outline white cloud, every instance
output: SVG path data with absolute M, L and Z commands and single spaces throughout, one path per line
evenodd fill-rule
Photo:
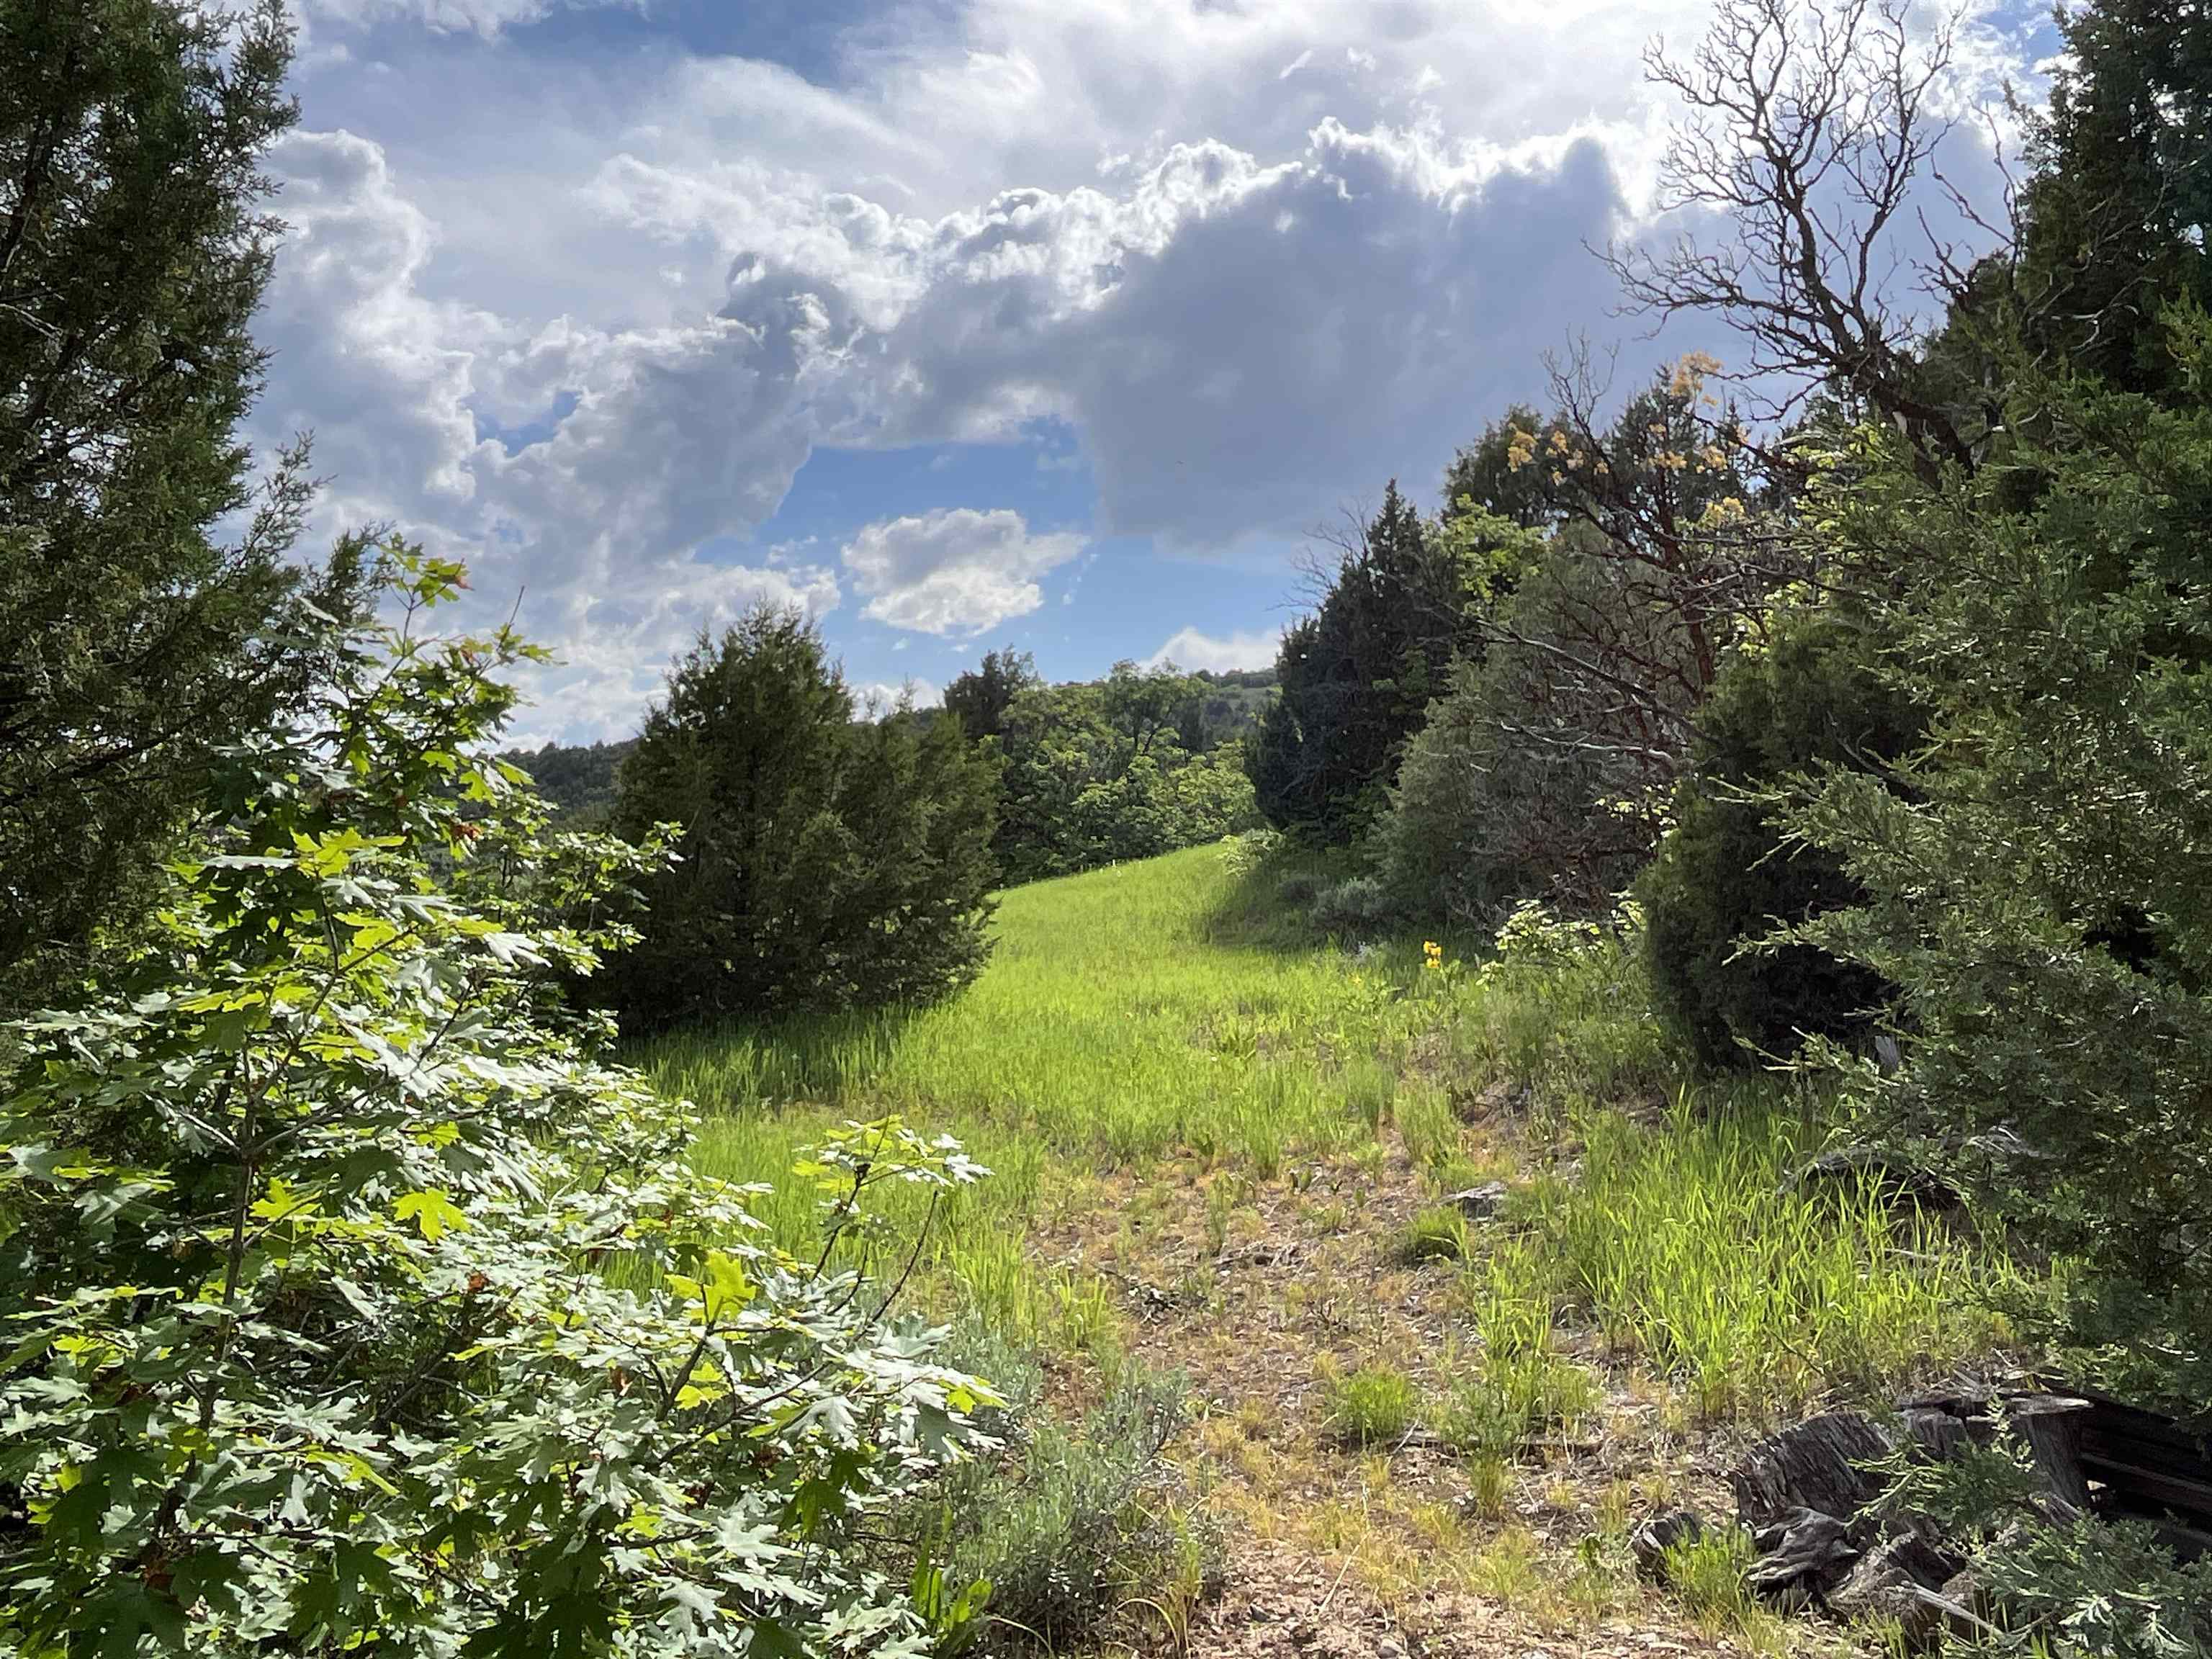
M 391 21 L 412 22 L 439 33 L 470 33 L 489 38 L 514 26 L 538 21 L 556 12 L 598 5 L 639 10 L 644 0 L 292 0 L 291 9 L 312 29 L 322 25 L 352 30 Z
M 898 684 L 876 681 L 852 684 L 849 688 L 857 708 L 877 718 L 896 708 L 903 700 L 917 709 L 939 707 L 942 702 L 943 688 L 931 682 L 911 677 Z
M 868 600 L 864 615 L 896 628 L 939 635 L 974 634 L 1038 609 L 1043 599 L 1036 578 L 1077 556 L 1084 538 L 1066 533 L 1033 535 L 1020 513 L 956 508 L 881 521 L 864 526 L 842 550 L 842 562 Z
M 275 151 L 288 236 L 261 332 L 277 354 L 254 434 L 264 444 L 313 427 L 329 525 L 382 520 L 470 562 L 487 611 L 523 599 L 523 624 L 567 657 L 537 718 L 574 737 L 621 730 L 693 629 L 753 594 L 834 607 L 836 573 L 749 546 L 814 449 L 1012 440 L 1042 416 L 1072 428 L 1097 489 L 1097 527 L 1205 553 L 1253 534 L 1295 535 L 1394 473 L 1426 490 L 1451 450 L 1506 400 L 1541 395 L 1540 356 L 1581 327 L 1604 331 L 1611 284 L 1584 245 L 1638 231 L 1665 111 L 1639 78 L 1636 58 L 1652 33 L 1694 36 L 1706 0 L 1565 1 L 1532 13 L 1495 0 L 1275 0 L 1261 8 L 1159 0 L 967 0 L 892 10 L 846 40 L 836 73 L 812 82 L 774 64 L 655 50 L 608 64 L 508 42 L 428 44 L 362 91 L 363 64 L 307 70 L 309 121 L 331 100 L 363 130 L 294 132 Z M 878 521 L 854 535 L 842 561 L 872 617 L 924 634 L 963 634 L 1036 609 L 1042 574 L 1073 555 L 1075 538 L 1031 535 L 1018 514 L 969 510 Z M 297 0 L 315 27 L 398 55 L 396 22 L 488 36 L 577 0 Z
M 1170 665 L 1188 672 L 1206 671 L 1216 672 L 1266 668 L 1275 663 L 1280 641 L 1280 634 L 1237 630 L 1224 636 L 1212 635 L 1196 627 L 1185 627 L 1176 633 L 1145 662 L 1146 667 L 1157 668 Z

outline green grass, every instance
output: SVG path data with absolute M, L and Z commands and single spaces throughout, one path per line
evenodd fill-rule
M 1536 1247 L 1526 1274 L 1596 1323 L 1612 1346 L 1687 1382 L 1694 1407 L 1707 1416 L 1790 1413 L 1839 1388 L 1873 1394 L 1916 1376 L 1937 1373 L 1997 1342 L 2002 1333 L 1978 1308 L 1987 1288 L 1985 1260 L 1913 1216 L 1893 1213 L 1871 1181 L 1834 1194 L 1790 1189 L 1783 1179 L 1818 1144 L 1814 1127 L 1774 1102 L 1741 1098 L 1701 1114 L 1687 1095 L 1658 1123 L 1644 1127 L 1608 1110 L 1587 1109 L 1575 1116 L 1580 1170 L 1538 1182 L 1529 1199 Z
M 1466 1331 L 1485 1358 L 1457 1407 L 1467 1440 L 1487 1452 L 1582 1413 L 1585 1375 L 1553 1359 L 1550 1334 L 1560 1324 L 1595 1324 L 1616 1354 L 1684 1384 L 1701 1413 L 1770 1415 L 1963 1358 L 2000 1334 L 1974 1308 L 1984 1271 L 1974 1250 L 1886 1212 L 1870 1189 L 1831 1198 L 1784 1191 L 1780 1176 L 1818 1140 L 1817 1110 L 1765 1077 L 1692 1095 L 1649 1011 L 1633 939 L 1572 939 L 1525 927 L 1509 957 L 1477 973 L 1455 958 L 1425 969 L 1419 935 L 1352 955 L 1304 933 L 1272 903 L 1280 871 L 1241 869 L 1217 846 L 1024 887 L 1005 895 L 988 969 L 961 995 L 911 1014 L 808 1019 L 674 1036 L 635 1055 L 663 1089 L 695 1099 L 708 1115 L 696 1158 L 711 1173 L 775 1186 L 757 1213 L 795 1250 L 817 1238 L 811 1198 L 785 1179 L 798 1152 L 841 1121 L 896 1112 L 927 1133 L 951 1133 L 996 1175 L 945 1207 L 916 1289 L 1026 1344 L 1115 1363 L 1124 1337 L 1115 1291 L 1079 1271 L 1040 1263 L 1026 1240 L 1039 1219 L 1089 1218 L 1107 1173 L 1149 1175 L 1170 1157 L 1210 1167 L 1206 1243 L 1218 1255 L 1256 1188 L 1309 1175 L 1316 1158 L 1376 1167 L 1393 1140 L 1442 1191 L 1483 1170 L 1490 1156 L 1525 1158 L 1538 1176 L 1502 1218 L 1468 1230 L 1439 1212 L 1420 1218 L 1400 1243 L 1408 1254 L 1463 1256 Z M 1466 1105 L 1500 1096 L 1520 1148 L 1470 1143 Z M 893 1201 L 895 1232 L 921 1220 L 919 1193 Z
M 1419 1413 L 1419 1398 L 1414 1381 L 1405 1372 L 1389 1366 L 1370 1364 L 1338 1376 L 1324 1378 L 1322 1393 L 1325 1423 L 1330 1432 L 1348 1446 L 1385 1447 L 1403 1440 L 1413 1427 Z
M 1394 1091 L 1395 1064 L 1413 1022 L 1397 989 L 1415 981 L 1419 942 L 1358 962 L 1319 943 L 1292 950 L 1237 915 L 1237 884 L 1218 847 L 1014 889 L 1004 896 L 991 964 L 964 994 L 910 1015 L 798 1019 L 764 1028 L 690 1031 L 643 1046 L 633 1057 L 663 1090 L 693 1099 L 708 1115 L 696 1158 L 708 1171 L 743 1181 L 779 1181 L 798 1151 L 839 1121 L 896 1111 L 918 1126 L 957 1136 L 996 1176 L 953 1207 L 948 1237 L 1009 1225 L 1035 1212 L 1048 1166 L 1139 1167 L 1182 1151 L 1273 1181 L 1292 1158 L 1340 1152 L 1372 1138 Z M 761 1216 L 796 1248 L 812 1237 L 811 1207 L 796 1194 L 778 1194 Z

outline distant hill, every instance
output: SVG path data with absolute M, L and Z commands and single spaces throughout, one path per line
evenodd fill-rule
M 549 743 L 536 750 L 510 750 L 499 757 L 529 773 L 538 789 L 562 821 L 582 823 L 603 823 L 612 812 L 619 763 L 636 744 L 635 738 L 617 741 L 571 746 Z
M 1194 672 L 1190 678 L 1209 687 L 1203 715 L 1207 746 L 1242 734 L 1244 729 L 1257 721 L 1279 693 L 1276 669 L 1271 666 L 1256 670 Z
M 635 745 L 635 738 L 578 745 L 548 743 L 534 750 L 518 749 L 504 751 L 500 757 L 527 771 L 562 821 L 574 823 L 604 823 L 611 813 L 620 763 Z M 1191 678 L 1209 688 L 1203 713 L 1206 747 L 1237 736 L 1258 719 L 1277 694 L 1276 671 L 1272 667 L 1258 670 L 1194 672 Z

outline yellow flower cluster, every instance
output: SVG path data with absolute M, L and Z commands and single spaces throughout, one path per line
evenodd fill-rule
M 1437 941 L 1425 941 L 1423 945 L 1424 968 L 1427 970 L 1441 971 L 1444 966 L 1443 949 Z

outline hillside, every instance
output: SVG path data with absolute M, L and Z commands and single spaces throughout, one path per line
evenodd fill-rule
M 525 769 L 562 820 L 599 824 L 612 809 L 621 760 L 636 745 L 635 738 L 581 744 L 548 742 L 536 748 L 507 750 L 499 757 Z M 1187 677 L 1199 695 L 1194 711 L 1196 744 L 1202 749 L 1237 738 L 1256 724 L 1277 694 L 1274 669 L 1199 672 Z M 1067 682 L 1066 686 L 1099 686 L 1105 681 Z
M 710 1111 L 699 1158 L 714 1174 L 770 1182 L 836 1122 L 889 1113 L 958 1137 L 995 1175 L 945 1212 L 916 1279 L 922 1303 L 960 1328 L 959 1347 L 985 1375 L 1043 1356 L 1037 1394 L 1066 1427 L 1028 1431 L 1073 1462 L 1020 1468 L 960 1561 L 1000 1584 L 993 1611 L 1091 1642 L 1166 1626 L 1195 1652 L 1522 1652 L 1558 1639 L 1579 1653 L 1878 1650 L 1831 1627 L 1785 1622 L 1749 1602 L 1725 1553 L 1702 1588 L 1664 1595 L 1637 1577 L 1628 1543 L 1634 1521 L 1675 1503 L 1723 1509 L 1717 1471 L 1753 1433 L 1839 1394 L 1866 1396 L 1948 1367 L 1990 1336 L 1959 1294 L 1978 1269 L 1956 1245 L 1893 1234 L 1878 1206 L 1835 1209 L 1778 1187 L 1810 1145 L 1804 1120 L 1754 1089 L 1701 1101 L 1645 1016 L 1632 959 L 1616 939 L 1477 968 L 1416 938 L 1349 953 L 1300 933 L 1295 902 L 1310 883 L 1209 847 L 1019 889 L 1005 895 L 993 963 L 967 994 L 912 1018 L 851 1017 L 665 1041 L 639 1055 L 658 1083 Z M 1183 1396 L 1179 1430 L 1139 1480 L 1127 1443 L 1131 1400 L 1160 1387 Z M 805 1194 L 781 1188 L 769 1219 L 802 1253 L 816 1235 Z M 1084 1607 L 1035 1589 L 1054 1572 L 1105 1586 Z M 1154 1523 L 1128 1536 L 1085 1505 L 1139 1504 Z

